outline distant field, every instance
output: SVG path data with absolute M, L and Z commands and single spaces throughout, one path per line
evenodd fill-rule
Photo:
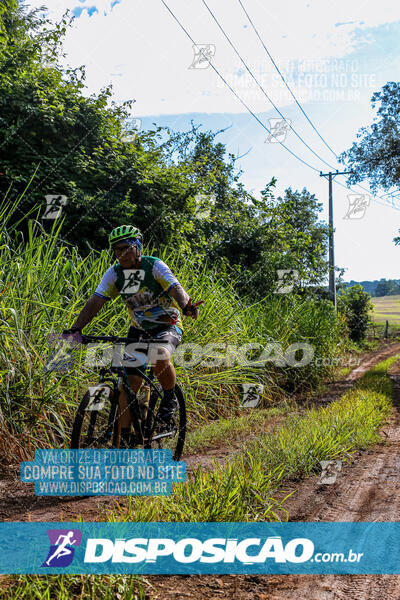
M 400 295 L 395 295 L 391 296 L 387 296 L 375 298 L 372 298 L 372 302 L 374 306 L 374 310 L 372 314 L 372 320 L 376 322 L 384 322 L 387 320 L 391 323 L 396 324 L 400 324 Z

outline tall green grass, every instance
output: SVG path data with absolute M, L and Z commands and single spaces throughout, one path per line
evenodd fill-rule
M 400 357 L 396 356 L 381 363 L 364 375 L 355 388 L 338 401 L 323 409 L 309 411 L 304 418 L 294 418 L 270 436 L 260 436 L 254 444 L 233 463 L 225 467 L 217 467 L 214 472 L 206 473 L 199 467 L 187 484 L 176 485 L 172 497 L 146 498 L 128 498 L 128 506 L 107 513 L 105 518 L 111 521 L 226 521 L 278 521 L 287 520 L 289 515 L 285 507 L 286 496 L 278 500 L 274 496 L 288 479 L 296 480 L 320 470 L 319 460 L 338 458 L 346 460 L 354 451 L 367 447 L 380 439 L 378 430 L 391 411 L 392 384 L 387 377 L 387 370 Z M 0 597 L 27 600 L 51 599 L 69 600 L 74 597 L 107 599 L 123 597 L 141 600 L 146 598 L 144 582 L 134 576 L 113 575 L 109 576 L 92 576 L 61 575 L 47 577 L 14 575 L 7 577 L 7 585 L 0 581 Z
M 129 498 L 128 505 L 109 512 L 106 518 L 112 521 L 205 521 L 267 521 L 286 520 L 288 516 L 285 506 L 286 497 L 276 498 L 286 482 L 299 480 L 304 477 L 321 471 L 320 461 L 334 459 L 347 460 L 355 451 L 366 448 L 380 440 L 378 430 L 390 414 L 392 407 L 392 384 L 387 375 L 388 368 L 398 359 L 399 355 L 379 364 L 366 374 L 354 389 L 342 396 L 340 400 L 320 409 L 312 409 L 303 416 L 294 416 L 272 433 L 264 434 L 248 444 L 246 450 L 226 466 L 215 465 L 215 469 L 211 472 L 198 468 L 186 483 L 176 484 L 172 496 L 155 498 Z
M 0 598 L 17 600 L 72 600 L 76 598 L 95 600 L 113 600 L 117 599 L 144 600 L 148 597 L 145 590 L 147 588 L 139 577 L 134 575 L 65 575 L 60 574 L 47 576 L 27 575 L 15 575 L 7 577 L 8 581 L 6 589 L 3 587 L 0 579 Z
M 3 220 L 0 226 L 0 376 L 2 380 L 0 391 L 0 429 L 12 435 L 21 457 L 31 453 L 35 447 L 58 447 L 66 444 L 75 410 L 84 388 L 97 377 L 95 370 L 85 366 L 83 348 L 71 373 L 45 372 L 44 368 L 49 358 L 48 334 L 58 333 L 71 324 L 113 260 L 108 251 L 94 252 L 83 258 L 62 237 L 62 222 L 55 221 L 49 232 L 44 230 L 50 226 L 31 219 L 25 239 L 16 229 L 7 231 L 8 212 L 2 205 L 0 211 Z M 198 320 L 184 319 L 184 341 L 203 345 L 217 342 L 236 348 L 245 343 L 280 343 L 284 351 L 293 342 L 309 342 L 314 346 L 316 356 L 338 355 L 344 348 L 343 328 L 329 303 L 287 295 L 270 296 L 256 303 L 250 298 L 239 298 L 236 293 L 236 279 L 225 270 L 213 270 L 210 265 L 191 262 L 169 248 L 153 251 L 168 264 L 192 297 L 205 300 Z M 270 405 L 273 400 L 282 397 L 282 390 L 312 389 L 316 388 L 328 369 L 311 364 L 304 367 L 279 367 L 268 361 L 265 367 L 244 367 L 237 363 L 219 367 L 196 366 L 192 368 L 177 367 L 177 375 L 186 392 L 191 427 L 196 427 L 213 419 L 238 415 L 243 383 L 258 382 L 265 384 L 264 404 Z M 117 299 L 104 308 L 85 331 L 95 334 L 125 334 L 128 328 L 127 311 L 121 300 Z M 10 446 L 7 440 L 0 452 L 6 452 Z

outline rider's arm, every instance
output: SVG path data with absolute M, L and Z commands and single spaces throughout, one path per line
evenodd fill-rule
M 192 299 L 179 284 L 170 289 L 169 294 L 176 299 L 180 306 L 182 310 L 184 315 L 197 319 L 199 313 L 198 309 L 198 305 L 203 304 L 204 301 L 200 301 L 193 304 Z
M 178 284 L 171 288 L 170 288 L 168 292 L 170 296 L 172 296 L 177 302 L 181 309 L 183 309 L 187 304 L 189 300 L 189 296 L 187 293 L 180 284 Z
M 181 309 L 182 309 L 188 304 L 189 296 L 185 291 L 178 280 L 167 265 L 162 260 L 158 260 L 154 263 L 153 270 L 153 276 L 167 294 L 174 298 Z
M 162 260 L 157 260 L 154 265 L 153 270 L 153 275 L 167 293 L 173 298 L 174 298 L 182 310 L 184 315 L 189 315 L 196 319 L 198 315 L 198 310 L 197 306 L 203 302 L 193 304 L 190 297 L 173 274 L 167 265 Z
M 98 295 L 92 295 L 88 300 L 83 308 L 80 313 L 72 327 L 81 330 L 94 318 L 104 305 L 109 299 Z

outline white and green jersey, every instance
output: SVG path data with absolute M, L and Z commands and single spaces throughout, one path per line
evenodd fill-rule
M 119 295 L 124 299 L 128 309 L 132 323 L 136 327 L 147 330 L 175 324 L 181 328 L 179 305 L 167 292 L 180 283 L 169 268 L 162 260 L 151 256 L 141 256 L 139 269 L 123 269 L 118 262 L 107 270 L 95 291 L 95 295 L 108 299 L 114 298 Z

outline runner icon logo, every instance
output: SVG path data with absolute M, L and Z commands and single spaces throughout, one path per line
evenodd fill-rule
M 67 200 L 68 200 L 67 196 L 63 195 L 45 195 L 46 203 L 46 208 L 44 213 L 41 219 L 55 219 L 60 217 L 62 212 L 63 206 L 67 204 Z
M 370 204 L 370 196 L 366 194 L 350 194 L 347 196 L 349 203 L 347 214 L 342 218 L 347 219 L 360 219 L 364 217 L 367 208 Z
M 320 462 L 322 469 L 320 478 L 318 482 L 320 484 L 325 484 L 330 485 L 335 483 L 337 476 L 342 469 L 342 461 L 338 460 L 324 460 Z
M 211 63 L 211 59 L 214 57 L 216 48 L 214 44 L 211 44 L 194 44 L 192 47 L 194 52 L 194 56 L 192 64 L 187 68 L 192 69 L 208 69 Z
M 244 407 L 250 408 L 257 407 L 260 403 L 260 402 L 264 388 L 263 384 L 242 384 L 243 388 L 243 392 L 242 405 Z
M 68 567 L 72 562 L 75 549 L 73 546 L 77 547 L 80 546 L 82 538 L 82 534 L 81 530 L 69 529 L 52 529 L 47 531 L 50 543 L 50 548 L 47 556 L 41 567 Z

